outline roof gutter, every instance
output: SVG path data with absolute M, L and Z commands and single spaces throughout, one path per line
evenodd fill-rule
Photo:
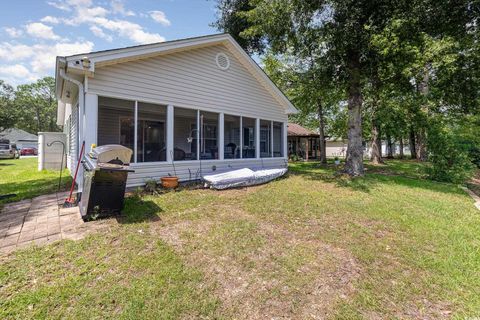
M 84 123 L 83 119 L 85 111 L 85 96 L 84 85 L 79 81 L 75 79 L 70 77 L 65 73 L 65 69 L 60 67 L 59 72 L 59 76 L 65 80 L 73 83 L 78 86 L 78 91 L 79 99 L 78 97 L 79 109 L 79 115 L 78 119 L 79 123 L 78 122 L 79 128 L 79 137 L 83 137 L 84 129 Z

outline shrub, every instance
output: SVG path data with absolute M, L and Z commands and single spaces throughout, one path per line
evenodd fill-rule
M 457 183 L 463 183 L 472 176 L 474 168 L 467 144 L 463 143 L 462 139 L 458 134 L 447 127 L 437 123 L 431 126 L 428 133 L 428 141 L 429 159 L 431 163 L 431 167 L 427 170 L 431 179 L 439 181 Z

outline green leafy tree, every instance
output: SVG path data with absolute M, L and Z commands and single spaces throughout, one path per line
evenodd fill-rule
M 284 54 L 288 50 L 292 50 L 292 54 L 301 58 L 315 56 L 323 56 L 334 68 L 335 72 L 334 77 L 337 87 L 346 91 L 343 99 L 347 101 L 348 123 L 348 144 L 347 159 L 345 169 L 347 173 L 353 176 L 363 174 L 363 145 L 362 130 L 363 82 L 366 77 L 366 68 L 370 63 L 372 47 L 370 44 L 372 35 L 378 30 L 382 30 L 389 20 L 402 6 L 408 9 L 408 2 L 396 1 L 304 1 L 298 0 L 248 1 L 251 8 L 247 9 L 224 5 L 238 1 L 232 0 L 224 0 L 219 2 L 219 8 L 230 8 L 239 9 L 220 14 L 222 16 L 236 17 L 246 22 L 241 29 L 235 29 L 235 36 L 256 41 L 261 38 L 273 53 Z M 225 23 L 221 25 L 223 30 L 232 31 L 227 27 Z
M 13 127 L 15 124 L 17 119 L 17 115 L 16 110 L 14 106 L 14 88 L 10 85 L 1 80 L 0 81 L 0 131 L 9 128 Z
M 18 111 L 18 117 L 16 123 L 16 127 L 23 129 L 29 132 L 52 131 L 59 131 L 59 128 L 56 123 L 57 111 L 57 101 L 55 95 L 55 80 L 51 77 L 46 77 L 31 84 L 19 85 L 15 93 L 15 105 Z

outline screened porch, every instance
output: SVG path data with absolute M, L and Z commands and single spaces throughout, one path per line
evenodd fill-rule
M 225 114 L 221 112 L 209 112 L 201 110 L 111 98 L 98 96 L 98 112 L 97 145 L 114 144 L 120 144 L 134 150 L 131 161 L 136 164 L 157 162 L 214 160 L 231 160 L 273 158 L 281 158 L 285 156 L 285 140 L 286 123 L 238 115 Z

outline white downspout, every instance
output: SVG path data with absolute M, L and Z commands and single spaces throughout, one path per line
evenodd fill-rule
M 78 131 L 79 129 L 78 149 L 80 152 L 82 143 L 84 140 L 84 124 L 85 102 L 85 95 L 84 88 L 83 84 L 79 81 L 66 75 L 65 71 L 62 67 L 59 71 L 59 75 L 65 80 L 73 83 L 78 86 L 79 102 L 79 126 Z M 78 192 L 82 192 L 83 188 L 83 169 L 81 165 L 79 165 L 77 179 L 78 188 Z M 79 154 L 77 154 L 77 162 L 78 160 Z

